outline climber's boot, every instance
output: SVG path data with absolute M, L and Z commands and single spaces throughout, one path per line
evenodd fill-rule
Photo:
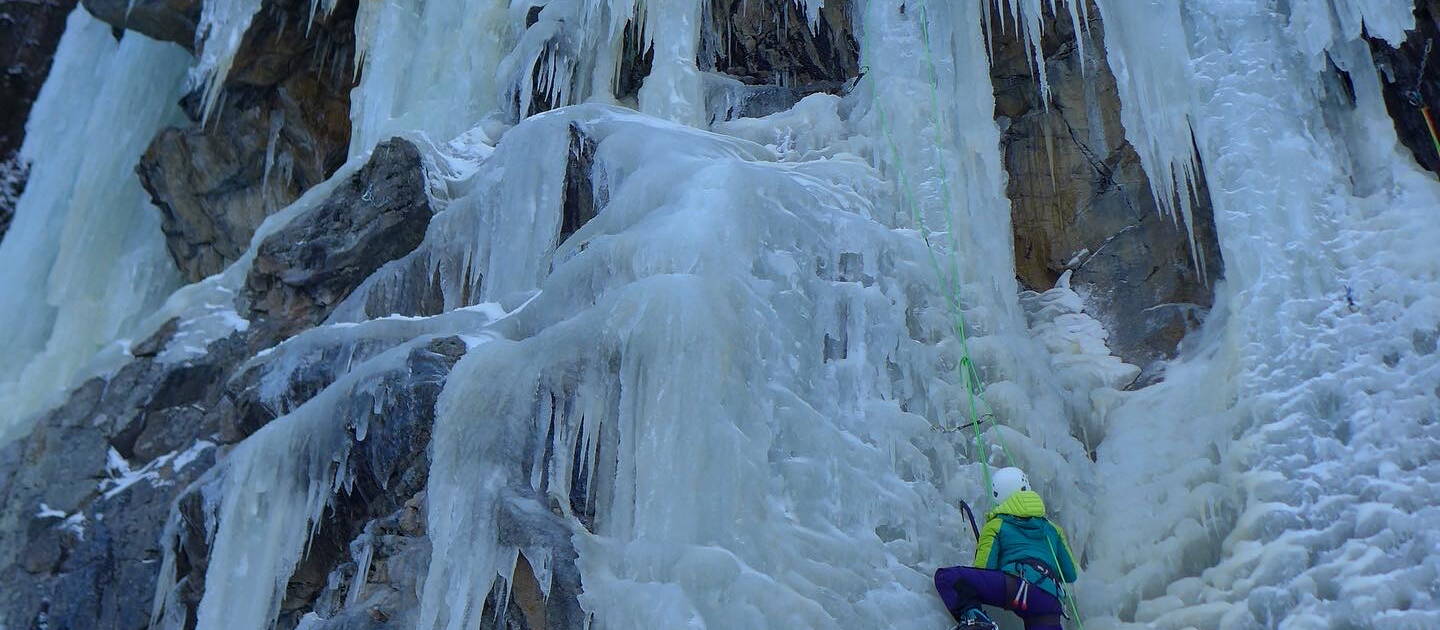
M 955 630 L 998 630 L 998 625 L 985 614 L 979 607 L 968 610 L 962 614 L 960 623 L 955 628 Z

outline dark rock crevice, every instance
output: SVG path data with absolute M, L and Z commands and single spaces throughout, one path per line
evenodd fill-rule
M 558 237 L 557 244 L 563 243 L 598 213 L 597 202 L 595 198 L 594 183 L 591 176 L 595 161 L 596 142 L 586 134 L 578 124 L 572 123 L 570 127 L 570 141 L 567 155 L 561 225 Z
M 653 46 L 645 46 L 644 50 L 640 49 L 644 42 L 642 26 L 637 18 L 633 17 L 626 24 L 623 31 L 621 62 L 617 77 L 616 98 L 622 102 L 635 100 L 646 76 L 650 74 L 653 66 L 654 52 Z
M 703 26 L 706 36 L 702 37 L 698 61 L 700 69 L 729 75 L 748 85 L 771 85 L 792 88 L 801 96 L 819 92 L 838 93 L 846 82 L 859 75 L 859 47 L 850 19 L 850 2 L 846 0 L 830 0 L 821 8 L 818 22 L 813 30 L 801 6 L 790 0 L 710 0 L 704 4 Z
M 1384 101 L 1401 142 L 1410 152 L 1420 166 L 1440 175 L 1440 150 L 1432 138 L 1423 110 L 1429 106 L 1431 116 L 1440 125 L 1440 75 L 1440 0 L 1415 0 L 1415 28 L 1408 33 L 1406 41 L 1395 49 L 1382 40 L 1366 36 L 1380 75 Z
M 65 29 L 68 15 L 76 4 L 76 0 L 0 0 L 0 40 L 6 43 L 0 47 L 0 120 L 0 240 L 4 237 L 12 220 L 16 205 L 27 181 L 29 168 L 19 155 L 25 136 L 25 125 L 42 86 L 48 76 L 59 41 Z
M 825 2 L 813 29 L 800 6 L 788 0 L 710 0 L 702 5 L 705 34 L 701 39 L 696 65 L 704 72 L 707 107 L 711 123 L 743 117 L 762 117 L 788 109 L 804 97 L 816 93 L 840 94 L 859 77 L 859 47 L 851 21 L 851 4 L 848 0 Z

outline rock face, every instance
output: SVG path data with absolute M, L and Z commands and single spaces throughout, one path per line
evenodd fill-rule
M 1213 302 L 1213 284 L 1223 273 L 1208 192 L 1202 187 L 1194 206 L 1195 236 L 1202 273 L 1197 268 L 1184 227 L 1159 211 L 1135 150 L 1125 139 L 1115 81 L 1106 62 L 1099 11 L 1092 7 L 1083 71 L 1076 36 L 1068 13 L 1047 21 L 1042 43 L 1051 93 L 1047 110 L 1025 48 L 1013 30 L 993 33 L 995 46 L 992 74 L 1012 207 L 1017 273 L 1024 286 L 1040 292 L 1051 288 L 1062 273 L 1071 269 L 1075 289 L 1087 297 L 1087 309 L 1108 328 L 1110 349 L 1119 357 L 1144 369 L 1136 385 L 1151 382 L 1157 375 L 1157 361 L 1173 357 L 1182 336 L 1201 321 Z
M 157 40 L 173 42 L 194 51 L 196 30 L 201 14 L 201 0 L 95 0 L 82 0 L 83 5 L 93 16 L 119 29 L 136 31 Z
M 134 358 L 113 374 L 83 383 L 63 404 L 45 415 L 30 435 L 0 449 L 0 580 L 0 624 L 23 627 L 137 629 L 147 627 L 161 553 L 160 534 L 179 494 L 213 465 L 217 453 L 309 399 L 342 376 L 334 370 L 302 369 L 289 375 L 281 407 L 259 395 L 258 381 L 264 373 L 246 360 L 260 350 L 316 324 L 331 305 L 383 263 L 416 247 L 431 217 L 419 152 L 408 142 L 393 139 L 377 148 L 369 163 L 319 204 L 296 217 L 262 246 L 244 294 L 256 323 L 208 345 L 200 356 L 175 363 L 160 360 L 179 332 L 175 320 L 130 349 Z M 410 352 L 403 368 L 384 375 L 381 400 L 356 398 L 344 417 L 369 424 L 369 436 L 356 438 L 356 494 L 336 501 L 334 522 L 328 522 L 293 582 L 287 610 L 310 609 L 351 540 L 372 520 L 394 516 L 371 531 L 410 532 L 428 466 L 425 452 L 436 399 L 450 368 L 467 348 L 458 338 L 435 339 Z M 203 536 L 190 539 L 186 567 L 197 576 L 183 584 L 181 599 L 193 607 L 203 586 Z M 409 539 L 385 542 L 396 556 L 414 557 L 425 542 L 408 533 Z M 357 361 L 386 348 L 343 348 Z
M 695 62 L 704 75 L 706 94 L 712 120 L 763 116 L 787 109 L 803 97 L 818 92 L 839 93 L 846 83 L 860 75 L 858 43 L 850 20 L 851 0 L 828 0 L 819 10 L 813 29 L 804 8 L 791 0 L 708 0 L 702 4 L 702 36 Z M 573 50 L 574 43 L 554 30 L 554 23 L 565 21 L 537 5 L 529 8 L 524 22 L 527 29 L 548 21 L 542 28 L 552 31 L 530 71 L 537 87 L 524 103 L 522 93 L 512 93 L 512 117 L 517 119 L 547 111 L 563 103 L 553 102 L 544 80 L 552 56 L 586 55 L 590 52 Z M 637 14 L 624 24 L 615 95 L 620 102 L 634 105 L 641 86 L 651 70 L 655 52 L 653 46 L 647 45 L 646 28 Z
M 139 356 L 110 377 L 93 379 L 78 387 L 64 404 L 45 415 L 30 436 L 0 448 L 0 578 L 7 587 L 0 589 L 0 617 L 12 627 L 143 629 L 148 626 L 152 591 L 160 554 L 159 537 L 175 496 L 212 465 L 215 459 L 214 412 L 228 371 L 243 358 L 245 345 L 238 336 L 215 341 L 201 358 L 175 364 L 163 364 L 151 356 Z M 162 348 L 174 328 L 161 331 L 149 345 Z
M 700 68 L 729 75 L 749 85 L 772 85 L 795 89 L 800 96 L 818 92 L 838 92 L 844 83 L 859 74 L 858 44 L 849 19 L 850 8 L 848 0 L 826 2 L 820 10 L 818 23 L 812 31 L 802 6 L 787 0 L 711 0 L 704 5 L 706 27 L 715 37 L 703 39 L 699 58 Z
M 712 121 L 748 117 L 760 117 L 788 109 L 805 96 L 818 92 L 839 93 L 845 84 L 860 75 L 858 42 L 850 20 L 850 3 L 846 0 L 825 2 L 813 30 L 801 6 L 787 0 L 711 0 L 704 4 L 704 25 L 714 37 L 703 38 L 697 61 L 698 67 L 711 73 L 706 78 L 706 92 Z
M 65 27 L 67 16 L 76 4 L 75 0 L 0 0 L 0 40 L 6 43 L 0 47 L 0 114 L 0 239 L 5 235 L 25 183 L 28 167 L 20 161 L 18 152 L 23 143 L 28 116 L 51 67 L 54 53 Z
M 141 181 L 160 210 L 169 251 L 187 280 L 194 281 L 218 272 L 244 252 L 259 223 L 335 172 L 347 157 L 349 141 L 349 89 L 353 87 L 354 19 L 356 2 L 340 0 L 334 10 L 309 24 L 310 3 L 299 0 L 268 0 L 247 31 L 214 111 L 203 112 L 199 88 L 182 102 L 194 123 L 188 127 L 167 129 L 154 139 L 138 165 Z
M 294 628 L 305 611 L 317 609 L 327 613 L 340 613 L 358 568 L 351 558 L 351 547 L 372 546 L 370 575 L 388 584 L 422 575 L 428 552 L 423 515 L 423 492 L 429 471 L 428 447 L 436 400 L 453 365 L 466 351 L 466 344 L 454 336 L 433 340 L 410 351 L 402 364 L 382 374 L 373 393 L 353 393 L 336 411 L 353 427 L 366 426 L 349 432 L 353 442 L 343 475 L 354 482 L 334 498 L 305 556 L 290 579 L 277 628 Z M 197 518 L 186 518 L 182 545 L 177 551 L 179 602 L 192 620 L 202 592 L 209 559 L 201 488 L 196 487 L 180 499 L 180 510 Z M 415 607 L 414 590 L 386 588 L 364 599 L 355 616 L 387 620 Z M 346 579 L 332 582 L 329 576 L 347 571 Z M 324 383 L 310 383 L 317 392 Z
M 252 318 L 258 321 L 264 337 L 281 339 L 320 323 L 359 283 L 384 264 L 414 250 L 422 241 L 432 213 L 425 190 L 425 175 L 418 150 L 406 140 L 393 139 L 377 146 L 367 164 L 338 187 L 326 201 L 302 214 L 261 243 L 243 291 Z
M 1415 0 L 1415 27 L 1397 50 L 1382 40 L 1370 38 L 1370 45 L 1380 73 L 1386 106 L 1401 141 L 1410 150 L 1418 164 L 1430 171 L 1440 174 L 1440 150 L 1432 138 L 1422 110 L 1428 105 L 1436 124 L 1440 125 L 1440 80 L 1440 0 Z

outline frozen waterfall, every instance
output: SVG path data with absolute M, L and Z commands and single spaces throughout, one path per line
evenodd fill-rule
M 179 362 L 247 323 L 234 308 L 260 244 L 360 170 L 377 144 L 398 135 L 420 147 L 434 216 L 418 248 L 374 272 L 320 324 L 252 357 L 266 402 L 284 413 L 233 446 L 196 485 L 209 560 L 194 620 L 181 603 L 175 551 L 186 535 L 178 506 L 168 529 L 152 628 L 267 630 L 275 625 L 290 581 L 334 499 L 356 483 L 344 472 L 395 374 L 435 340 L 457 335 L 466 345 L 436 403 L 424 508 L 429 550 L 400 628 L 455 630 L 490 627 L 522 562 L 548 597 L 563 559 L 524 530 L 547 528 L 573 549 L 583 627 L 601 629 L 948 628 L 951 620 L 933 592 L 934 569 L 969 562 L 974 547 L 957 502 L 985 507 L 987 466 L 1022 465 L 1070 537 L 1083 572 L 1073 592 L 1086 628 L 1427 628 L 1440 620 L 1440 184 L 1400 147 L 1363 34 L 1398 42 L 1414 24 L 1409 0 L 1096 0 L 1105 49 L 1119 88 L 1124 125 L 1164 210 L 1186 230 L 1204 176 L 1226 269 L 1213 310 L 1157 384 L 1125 392 L 1139 370 L 1110 354 L 1105 332 L 1064 278 L 1043 294 L 1019 286 L 986 29 L 1024 29 L 1041 68 L 1039 25 L 1064 4 L 1080 28 L 1087 2 L 874 0 L 839 2 L 856 28 L 862 77 L 761 118 L 724 115 L 746 87 L 699 66 L 709 8 L 698 0 L 362 0 L 356 22 L 358 85 L 351 94 L 351 143 L 347 165 L 262 225 L 247 253 L 225 271 L 183 288 L 133 166 L 155 132 L 179 119 L 179 97 L 200 85 L 207 112 L 259 1 L 213 0 L 200 17 L 210 40 L 199 60 L 130 32 L 116 44 L 108 27 L 76 8 L 29 126 L 24 154 L 35 166 L 0 254 L 0 442 L 16 438 L 70 387 L 127 359 L 130 345 L 176 316 L 180 332 L 158 360 Z M 587 188 L 596 215 L 567 232 L 567 160 L 579 142 L 591 148 Z M 287 380 L 325 352 L 336 376 L 315 396 L 291 405 Z M 417 268 L 439 288 L 439 315 L 410 310 L 398 296 Z M 655 55 L 637 91 L 620 93 L 627 36 Z M 1337 105 L 1332 67 L 1349 73 L 1354 107 Z M 363 585 L 374 542 L 352 544 Z M 797 0 L 814 29 L 825 0 Z M 980 417 L 984 433 L 953 430 Z M 327 627 L 313 611 L 299 627 Z M 981 391 L 966 391 L 971 364 Z
M 38 99 L 21 156 L 35 164 L 12 225 L 0 247 L 0 335 L 7 355 L 0 369 L 0 441 L 8 441 L 28 431 L 27 416 L 57 402 L 58 395 L 76 383 L 76 376 L 100 349 L 128 340 L 139 324 L 180 282 L 165 251 L 158 218 L 134 174 L 135 163 L 157 131 L 181 117 L 177 106 L 189 61 L 183 50 L 136 36 L 116 44 L 109 27 L 78 10 L 70 17 L 51 76 Z

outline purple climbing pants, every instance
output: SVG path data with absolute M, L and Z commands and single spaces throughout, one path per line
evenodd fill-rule
M 1017 578 L 999 571 L 968 567 L 939 568 L 934 576 L 936 588 L 945 605 L 957 622 L 967 610 L 978 607 L 983 604 L 1005 608 L 1014 612 L 1024 620 L 1026 630 L 1063 630 L 1061 623 L 1062 606 L 1060 601 L 1049 593 Z

